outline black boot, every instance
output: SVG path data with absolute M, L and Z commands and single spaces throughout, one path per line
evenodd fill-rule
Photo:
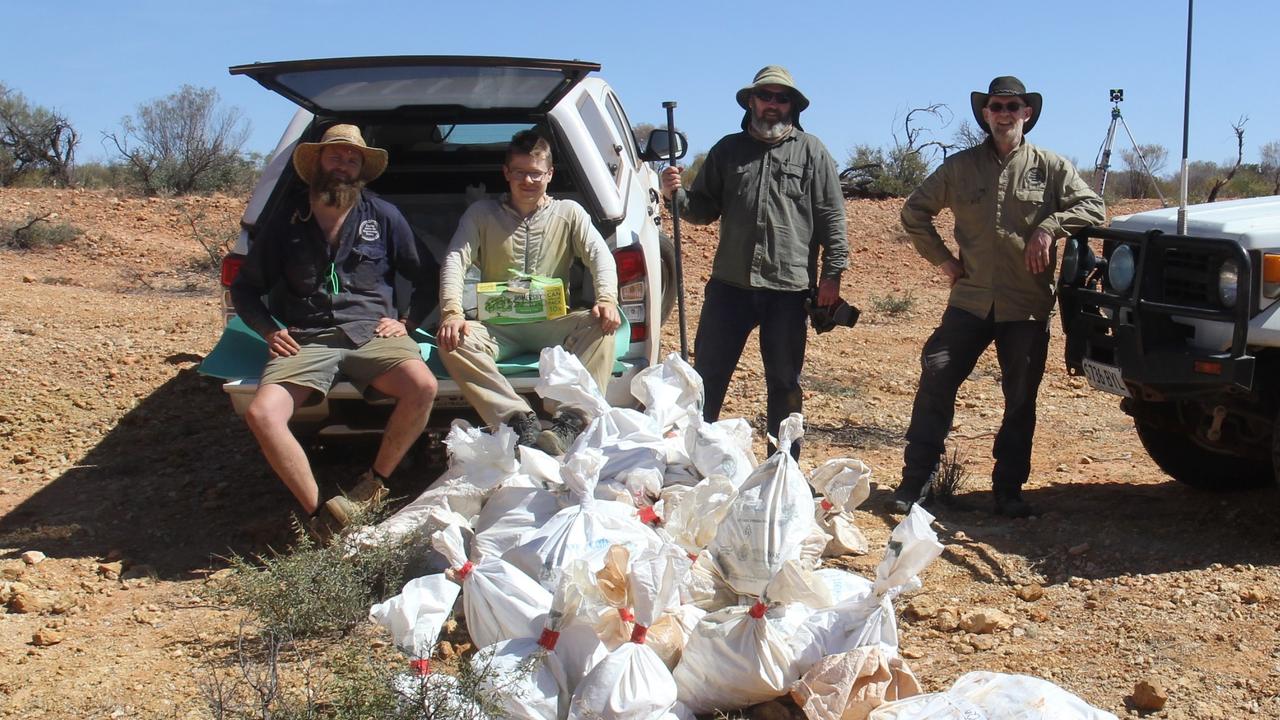
M 508 417 L 504 422 L 514 430 L 517 436 L 517 446 L 537 447 L 538 436 L 541 426 L 536 414 L 530 411 L 529 413 L 516 413 Z
M 544 451 L 551 455 L 556 456 L 564 454 L 585 427 L 585 420 L 578 414 L 571 412 L 559 412 L 554 416 L 552 427 L 539 433 L 537 437 L 537 446 Z
M 1022 498 L 1020 487 L 995 488 L 994 495 L 995 514 L 1012 518 L 1023 518 L 1040 515 L 1038 511 L 1030 504 Z
M 931 499 L 931 477 L 923 479 L 915 478 L 904 478 L 887 502 L 885 507 L 888 512 L 896 514 L 905 514 L 909 513 L 913 505 L 919 503 L 926 507 Z

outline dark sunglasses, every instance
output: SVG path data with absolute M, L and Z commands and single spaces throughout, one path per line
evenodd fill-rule
M 756 98 L 764 102 L 773 102 L 779 104 L 789 104 L 792 98 L 790 94 L 786 92 L 774 92 L 766 90 L 754 90 L 752 94 Z
M 1011 113 L 1016 113 L 1026 106 L 1024 103 L 1017 101 L 1009 101 L 1005 103 L 997 101 L 988 104 L 986 107 L 990 112 L 999 113 L 1006 110 Z

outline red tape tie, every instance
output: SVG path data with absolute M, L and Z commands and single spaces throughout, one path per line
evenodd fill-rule
M 688 557 L 692 562 L 696 562 L 698 558 L 698 554 L 694 553 L 687 553 Z
M 656 525 L 661 524 L 661 519 L 653 508 L 652 506 L 645 506 L 639 510 L 639 518 L 642 523 L 652 525 Z
M 758 601 L 750 608 L 749 615 L 753 618 L 758 619 L 762 618 L 765 614 L 767 607 L 764 603 Z
M 634 622 L 634 615 L 629 609 L 624 607 L 618 609 L 618 613 L 621 619 L 626 622 Z
M 830 511 L 835 507 L 828 499 L 822 499 L 820 504 L 822 509 L 825 511 Z
M 647 633 L 648 628 L 637 624 L 633 629 L 630 641 L 637 644 L 645 644 Z
M 467 561 L 456 572 L 457 579 L 460 581 L 464 580 L 472 571 L 474 567 L 473 563 L 471 561 Z
M 538 644 L 549 651 L 554 651 L 560 635 L 560 633 L 547 628 L 544 628 L 538 641 Z
M 430 674 L 430 663 L 428 659 L 418 659 L 410 662 L 411 669 L 419 676 L 426 676 Z

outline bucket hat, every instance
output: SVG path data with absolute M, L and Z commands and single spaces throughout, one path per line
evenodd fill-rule
M 749 105 L 749 97 L 753 90 L 763 85 L 778 85 L 788 88 L 793 96 L 792 103 L 792 123 L 799 129 L 804 129 L 800 126 L 799 119 L 800 113 L 810 105 L 809 100 L 796 85 L 790 72 L 781 66 L 777 65 L 769 65 L 760 69 L 755 75 L 752 83 L 736 92 L 736 102 L 748 113 L 744 117 L 742 125 L 744 129 L 748 126 L 750 112 Z
M 354 147 L 360 151 L 363 157 L 360 179 L 368 183 L 383 173 L 387 166 L 388 158 L 386 151 L 381 149 L 367 146 L 358 127 L 350 124 L 338 124 L 327 129 L 319 142 L 309 143 L 300 143 L 296 148 L 292 157 L 294 168 L 301 179 L 310 186 L 319 167 L 319 157 L 324 146 L 332 144 L 346 144 Z
M 1031 93 L 1027 92 L 1023 83 L 1017 78 L 1013 76 L 1001 76 L 992 80 L 986 93 L 975 91 L 971 93 L 971 105 L 974 116 L 979 127 L 985 132 L 990 134 L 990 129 L 982 115 L 982 110 L 986 105 L 990 96 L 994 95 L 1007 96 L 1018 96 L 1032 108 L 1032 113 L 1030 117 L 1025 123 L 1022 130 L 1024 134 L 1030 131 L 1036 123 L 1040 115 L 1042 107 L 1042 97 L 1040 93 Z

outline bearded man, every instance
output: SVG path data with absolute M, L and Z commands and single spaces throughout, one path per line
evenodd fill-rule
M 736 92 L 737 103 L 746 111 L 741 122 L 742 131 L 724 137 L 711 148 L 688 193 L 681 192 L 680 168 L 668 167 L 663 174 L 663 195 L 678 202 L 682 218 L 699 225 L 720 220 L 719 240 L 710 280 L 707 284 L 694 347 L 694 367 L 703 378 L 705 393 L 704 417 L 708 422 L 718 419 L 727 389 L 748 337 L 757 326 L 767 389 L 767 428 L 774 438 L 784 417 L 802 411 L 803 395 L 800 380 L 807 339 L 807 304 L 812 300 L 820 307 L 836 306 L 840 299 L 840 279 L 847 266 L 848 251 L 843 197 L 834 160 L 819 139 L 802 131 L 799 114 L 810 105 L 786 69 L 773 65 L 760 69 L 751 84 Z M 790 450 L 798 459 L 799 443 Z
M 310 190 L 286 201 L 256 237 L 230 291 L 239 316 L 266 341 L 269 358 L 245 417 L 269 464 L 301 505 L 309 528 L 322 540 L 349 523 L 358 503 L 385 495 L 385 482 L 425 427 L 438 383 L 422 359 L 419 346 L 407 334 L 434 306 L 437 267 L 395 206 L 364 189 L 387 168 L 387 152 L 367 146 L 358 127 L 344 124 L 330 127 L 318 143 L 299 143 L 291 158 L 298 176 Z M 297 407 L 324 398 L 340 373 L 364 392 L 374 391 L 397 400 L 371 468 L 357 478 L 350 495 L 339 494 L 323 502 L 304 450 L 287 426 Z M 415 286 L 407 315 L 398 312 L 395 291 L 396 274 L 409 278 Z

